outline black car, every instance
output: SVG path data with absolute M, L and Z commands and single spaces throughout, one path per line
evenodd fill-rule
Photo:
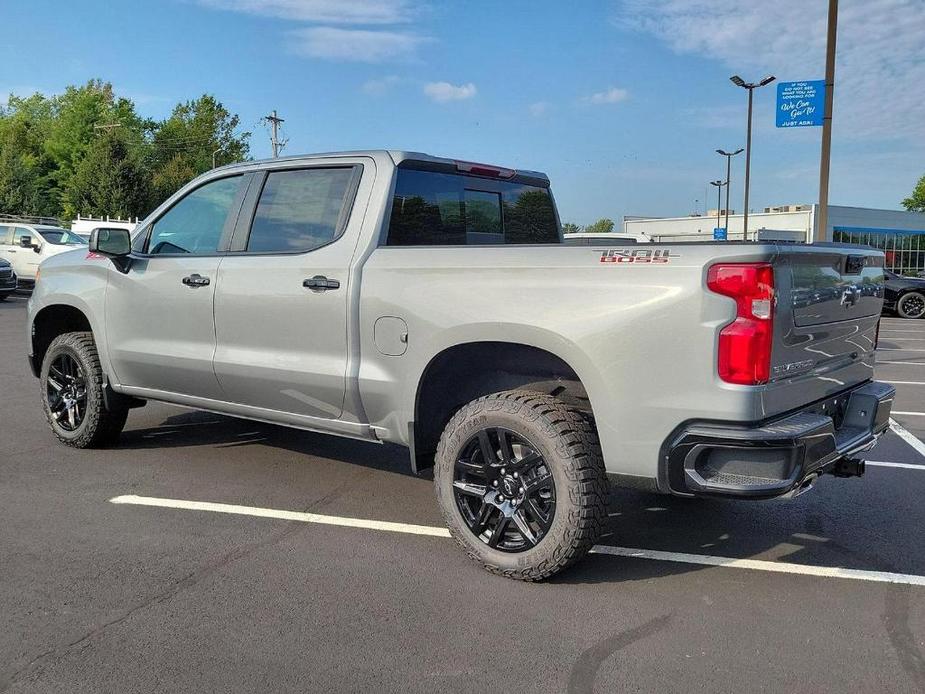
M 8 296 L 16 290 L 17 284 L 17 278 L 9 262 L 4 259 L 0 259 L 0 301 L 4 301 Z
M 925 279 L 898 275 L 889 271 L 885 271 L 886 278 L 883 310 L 897 313 L 900 317 L 912 319 L 925 317 Z

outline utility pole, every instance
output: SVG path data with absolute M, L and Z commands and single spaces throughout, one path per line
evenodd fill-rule
M 725 215 L 725 226 L 728 235 L 729 216 L 730 194 L 731 158 L 739 154 L 745 150 L 740 148 L 734 152 L 727 152 L 721 149 L 714 150 L 719 154 L 727 158 L 726 192 Z
M 814 241 L 827 241 L 828 225 L 827 221 L 831 144 L 834 92 L 837 27 L 838 0 L 829 0 L 826 62 L 825 75 L 825 99 L 822 138 L 820 168 L 819 203 Z
M 285 120 L 279 117 L 275 108 L 270 115 L 265 116 L 264 120 L 270 123 L 272 131 L 271 137 L 271 141 L 273 152 L 273 158 L 278 158 L 280 149 L 287 143 L 284 141 L 280 143 L 278 136 L 278 129 L 280 124 Z

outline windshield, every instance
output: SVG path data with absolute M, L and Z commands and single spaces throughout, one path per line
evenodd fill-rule
M 63 229 L 38 229 L 37 231 L 45 241 L 54 245 L 83 245 L 87 242 L 76 234 Z

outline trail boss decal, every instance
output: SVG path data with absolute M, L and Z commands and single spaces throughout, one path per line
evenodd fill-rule
M 620 250 L 610 249 L 601 252 L 600 259 L 600 263 L 637 264 L 667 264 L 673 259 L 681 257 L 676 254 L 671 254 L 670 250 L 666 249 L 626 249 Z

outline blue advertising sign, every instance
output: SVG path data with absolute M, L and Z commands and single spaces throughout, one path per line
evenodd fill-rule
M 727 229 L 725 228 L 718 227 L 713 229 L 713 240 L 727 240 Z
M 792 127 L 822 126 L 824 117 L 825 91 L 825 80 L 816 80 L 814 81 L 786 82 L 778 83 L 777 92 L 776 127 Z

